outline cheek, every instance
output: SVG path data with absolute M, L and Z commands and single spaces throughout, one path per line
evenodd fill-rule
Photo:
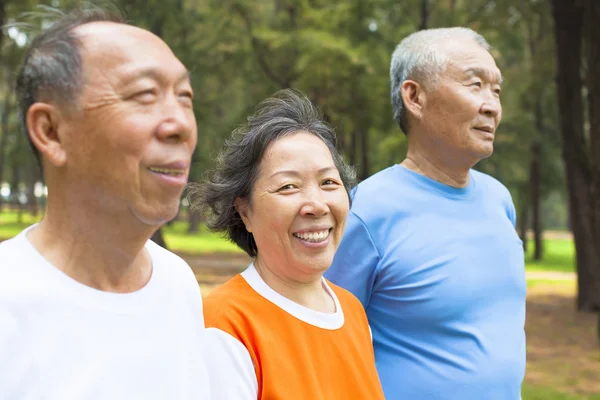
M 335 192 L 335 196 L 330 203 L 330 207 L 337 224 L 342 227 L 344 226 L 349 210 L 350 206 L 349 201 L 346 190 L 340 190 Z
M 275 201 L 265 198 L 261 198 L 254 202 L 254 206 L 251 212 L 248 216 L 255 235 L 266 241 L 272 242 L 278 240 L 279 237 L 286 236 L 294 220 L 295 215 L 288 205 L 287 208 L 285 202 Z

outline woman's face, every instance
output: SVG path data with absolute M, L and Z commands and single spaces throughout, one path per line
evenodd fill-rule
M 281 278 L 297 282 L 307 282 L 322 274 L 330 266 L 343 235 L 349 204 L 348 196 L 328 148 L 320 138 L 308 132 L 301 131 L 276 140 L 268 146 L 260 164 L 257 179 L 252 190 L 250 204 L 239 200 L 237 207 L 248 231 L 252 233 L 258 249 L 257 262 L 267 267 Z

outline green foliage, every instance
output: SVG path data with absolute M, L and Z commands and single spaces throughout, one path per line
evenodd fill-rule
M 199 140 L 191 176 L 192 180 L 201 179 L 203 172 L 211 167 L 222 144 L 260 101 L 280 88 L 291 86 L 304 91 L 322 110 L 326 118 L 337 130 L 341 147 L 349 162 L 357 165 L 361 179 L 402 159 L 406 151 L 406 139 L 391 117 L 389 85 L 389 64 L 392 51 L 402 38 L 418 29 L 421 22 L 421 0 L 347 0 L 335 2 L 319 0 L 273 0 L 269 1 L 233 0 L 113 0 L 114 4 L 124 10 L 132 22 L 159 34 L 190 69 L 195 93 L 195 110 L 198 121 Z M 498 132 L 495 155 L 477 167 L 495 176 L 510 188 L 516 203 L 527 200 L 528 174 L 531 142 L 541 140 L 543 144 L 543 196 L 564 191 L 563 169 L 558 148 L 555 86 L 550 84 L 554 79 L 553 45 L 548 2 L 531 0 L 455 0 L 451 1 L 428 2 L 427 27 L 458 25 L 470 26 L 484 34 L 494 47 L 493 52 L 506 79 L 503 92 L 504 116 Z M 23 137 L 19 138 L 14 107 L 10 110 L 7 148 L 1 162 L 5 167 L 4 180 L 22 180 L 34 170 L 25 166 L 33 163 Z M 8 91 L 22 52 L 9 37 L 3 49 L 1 70 L 6 78 L 0 81 L 0 91 Z M 7 11 L 9 20 L 18 20 L 21 13 L 45 2 L 29 0 L 21 2 L 10 2 Z M 539 99 L 543 112 L 543 132 L 536 131 L 533 109 Z M 55 0 L 53 4 L 66 8 L 77 1 Z M 22 169 L 19 174 L 12 174 L 13 166 Z M 0 101 L 10 101 L 0 93 Z M 559 196 L 563 209 L 565 196 Z

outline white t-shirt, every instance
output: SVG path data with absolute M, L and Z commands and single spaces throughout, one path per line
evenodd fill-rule
M 209 399 L 209 382 L 204 360 L 204 325 L 201 294 L 191 269 L 182 259 L 149 241 L 145 246 L 152 259 L 152 275 L 146 286 L 136 292 L 124 294 L 99 291 L 75 281 L 50 264 L 39 254 L 26 237 L 27 229 L 14 238 L 0 243 L 0 400 L 134 400 Z

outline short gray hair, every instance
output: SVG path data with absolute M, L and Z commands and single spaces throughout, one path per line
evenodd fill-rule
M 231 137 L 225 144 L 218 158 L 216 168 L 208 172 L 203 182 L 189 185 L 188 198 L 192 211 L 198 211 L 206 217 L 206 224 L 210 230 L 223 233 L 251 257 L 256 257 L 258 250 L 252 234 L 248 232 L 235 206 L 236 199 L 240 198 L 250 201 L 253 186 L 257 178 L 261 161 L 268 146 L 275 141 L 296 132 L 305 131 L 313 134 L 323 141 L 330 151 L 335 165 L 350 199 L 350 191 L 354 185 L 356 177 L 354 169 L 346 164 L 336 148 L 337 140 L 334 131 L 323 119 L 319 111 L 304 95 L 297 91 L 286 89 L 278 92 L 272 97 L 261 102 L 257 107 L 254 114 L 248 118 L 247 124 L 234 132 Z
M 50 102 L 63 107 L 76 108 L 83 86 L 82 67 L 80 49 L 81 42 L 73 30 L 79 26 L 93 22 L 111 22 L 125 24 L 125 19 L 122 13 L 115 7 L 108 4 L 105 7 L 84 3 L 77 8 L 65 13 L 55 8 L 44 6 L 40 8 L 40 12 L 30 13 L 30 16 L 45 22 L 52 21 L 52 25 L 43 31 L 33 40 L 26 53 L 16 81 L 16 91 L 18 102 L 18 111 L 21 127 L 41 168 L 41 158 L 39 152 L 30 139 L 26 123 L 27 112 L 32 105 L 37 102 Z
M 408 134 L 409 127 L 407 121 L 406 113 L 400 90 L 403 82 L 409 79 L 419 81 L 424 84 L 435 83 L 440 73 L 444 71 L 448 61 L 447 54 L 441 50 L 439 45 L 449 38 L 465 38 L 473 40 L 487 51 L 490 51 L 490 46 L 483 36 L 468 28 L 462 27 L 452 27 L 450 28 L 440 28 L 423 30 L 413 33 L 402 40 L 393 53 L 390 68 L 391 92 L 391 100 L 393 111 L 393 116 L 404 133 Z

